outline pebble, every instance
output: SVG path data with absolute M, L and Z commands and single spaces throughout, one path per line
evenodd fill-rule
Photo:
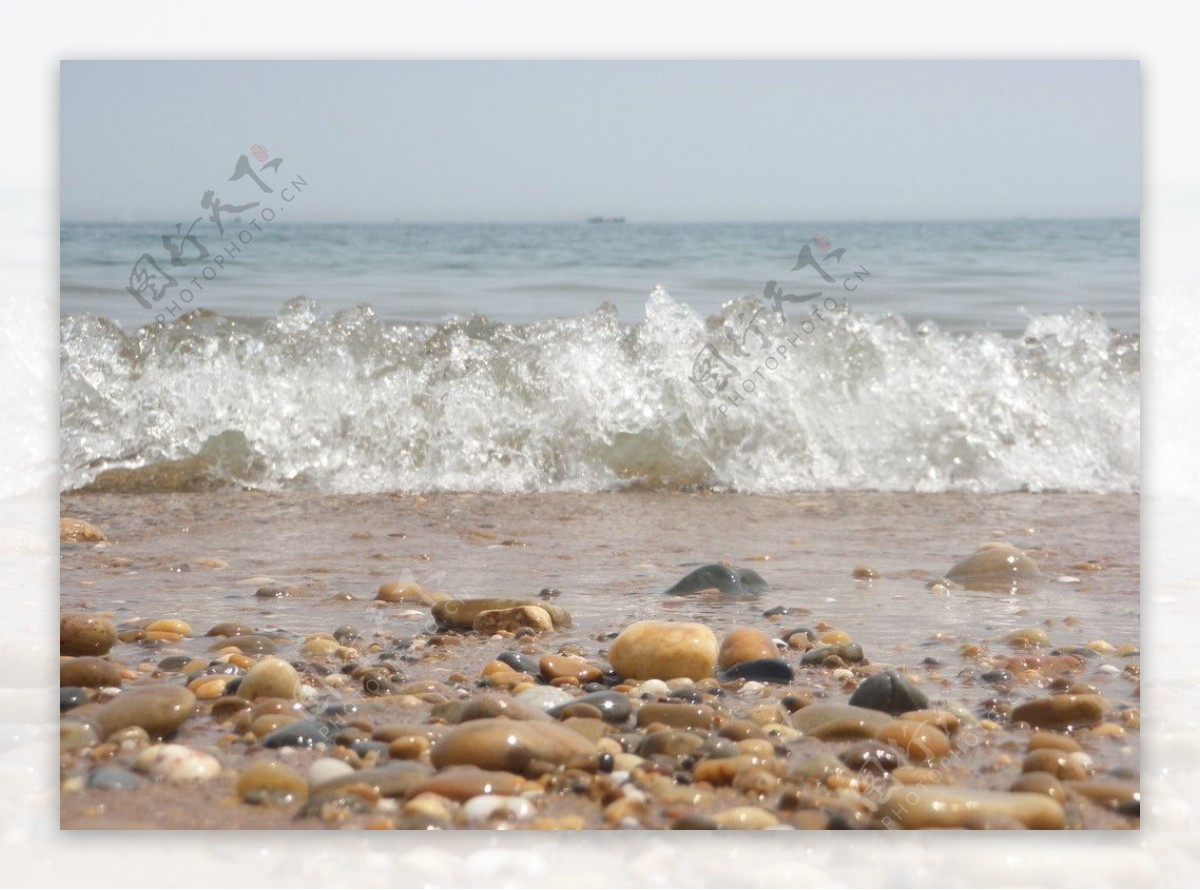
M 515 695 L 515 700 L 522 703 L 557 716 L 554 711 L 577 701 L 569 693 L 560 688 L 552 686 L 538 685 L 525 690 Z
M 758 830 L 770 828 L 779 824 L 779 820 L 769 812 L 759 807 L 747 806 L 726 809 L 712 815 L 712 820 L 718 829 L 729 830 Z
M 876 735 L 877 739 L 894 744 L 915 760 L 930 761 L 946 757 L 951 751 L 949 739 L 941 730 L 931 724 L 910 720 L 897 720 L 881 728 Z
M 855 567 L 852 573 L 852 577 L 859 580 L 871 580 L 879 577 L 880 573 L 872 567 L 862 565 Z
M 577 656 L 559 655 L 547 655 L 540 659 L 539 668 L 542 677 L 551 682 L 565 678 L 571 678 L 578 680 L 580 684 L 599 681 L 603 675 L 602 670 L 585 659 Z
M 517 672 L 537 676 L 539 672 L 539 660 L 533 656 L 518 651 L 508 650 L 497 656 L 496 660 L 507 665 Z
M 155 684 L 126 690 L 96 711 L 94 716 L 104 738 L 127 726 L 139 726 L 153 737 L 163 737 L 174 733 L 194 711 L 196 703 L 195 695 L 184 687 L 164 684 Z
M 756 628 L 748 627 L 740 627 L 727 634 L 721 645 L 718 656 L 718 666 L 723 670 L 745 662 L 761 659 L 777 659 L 778 651 L 771 637 Z
M 276 643 L 268 637 L 258 634 L 241 634 L 226 637 L 216 643 L 210 648 L 214 651 L 232 647 L 247 655 L 257 656 L 274 654 L 277 650 Z
M 251 764 L 240 774 L 234 790 L 242 800 L 252 804 L 275 805 L 285 805 L 306 800 L 308 796 L 308 782 L 298 773 L 288 765 L 275 761 L 260 760 Z
M 1049 645 L 1049 637 L 1044 629 L 1035 627 L 1028 627 L 1014 630 L 1004 635 L 1003 642 L 1013 648 L 1020 649 L 1036 648 Z
M 707 705 L 678 703 L 655 703 L 646 703 L 638 710 L 636 721 L 638 727 L 646 727 L 656 723 L 673 728 L 696 728 L 707 729 L 713 727 L 716 717 L 714 709 Z
M 1024 772 L 1012 784 L 1009 790 L 1044 794 L 1061 803 L 1065 803 L 1066 797 L 1066 790 L 1063 784 L 1054 774 L 1041 771 Z
M 1024 722 L 1035 728 L 1068 728 L 1098 723 L 1102 720 L 1108 705 L 1102 696 L 1094 694 L 1063 694 L 1040 698 L 1024 702 L 1013 708 L 1011 718 L 1014 723 Z
M 947 578 L 966 587 L 988 589 L 1038 577 L 1041 573 L 1037 563 L 1016 547 L 1006 543 L 989 543 L 981 546 L 976 552 L 957 563 L 947 573 Z
M 60 654 L 74 656 L 100 656 L 106 654 L 117 641 L 117 630 L 115 624 L 109 619 L 104 617 L 79 613 L 63 613 L 60 618 Z
M 480 599 L 449 599 L 434 604 L 431 610 L 433 616 L 440 626 L 473 629 L 474 622 L 480 613 L 485 611 L 513 609 L 526 606 L 540 608 L 550 615 L 554 629 L 561 629 L 571 626 L 571 619 L 569 613 L 560 607 L 538 600 L 484 598 Z
M 438 770 L 453 765 L 472 765 L 488 770 L 539 774 L 545 770 L 587 757 L 595 748 L 582 737 L 571 730 L 553 723 L 536 723 L 499 718 L 486 718 L 462 724 L 450 732 L 435 744 L 431 752 L 431 762 Z
M 929 704 L 928 696 L 914 684 L 894 671 L 889 669 L 866 678 L 853 693 L 849 701 L 849 705 L 876 710 L 895 715 L 927 708 Z
M 177 634 L 183 637 L 189 637 L 193 636 L 193 631 L 191 627 L 187 622 L 180 619 L 171 618 L 173 619 L 163 619 L 157 620 L 147 625 L 145 629 L 150 632 L 163 632 Z
M 76 518 L 60 517 L 60 542 L 83 543 L 104 542 L 109 539 L 95 526 L 85 521 Z
M 501 817 L 516 821 L 528 820 L 534 814 L 534 807 L 530 801 L 522 797 L 486 794 L 474 797 L 463 806 L 463 814 L 471 825 L 481 825 L 494 818 Z
M 1068 789 L 1072 792 L 1124 815 L 1140 816 L 1140 789 L 1136 786 L 1107 781 L 1071 781 L 1066 783 Z
M 966 827 L 973 819 L 993 817 L 1017 819 L 1029 829 L 1063 829 L 1067 820 L 1062 805 L 1045 794 L 1028 792 L 985 791 L 945 785 L 927 786 L 896 786 L 884 794 L 876 814 L 877 821 L 885 828 L 917 829 Z
M 793 668 L 780 658 L 772 657 L 742 662 L 717 674 L 717 679 L 722 683 L 728 683 L 740 679 L 760 683 L 788 684 L 794 681 L 795 675 Z
M 235 622 L 222 622 L 212 627 L 205 636 L 231 637 L 236 636 L 254 635 L 256 631 L 252 627 Z
M 383 584 L 379 588 L 375 599 L 384 602 L 432 603 L 446 599 L 446 595 L 429 591 L 415 582 L 392 581 Z
M 128 790 L 135 789 L 141 784 L 141 780 L 134 772 L 118 767 L 103 766 L 92 770 L 87 779 L 87 787 L 103 790 Z
M 885 712 L 847 704 L 827 703 L 815 703 L 802 708 L 791 715 L 789 719 L 792 727 L 813 738 L 834 739 L 874 738 L 877 732 L 892 720 Z
M 220 774 L 221 767 L 218 759 L 210 754 L 177 744 L 152 745 L 138 756 L 136 764 L 139 770 L 155 777 L 173 781 L 206 781 L 214 778 Z
M 81 656 L 60 662 L 60 687 L 80 687 L 95 688 L 120 686 L 122 682 L 122 673 L 117 665 L 105 659 L 93 656 Z
M 276 586 L 264 586 L 258 588 L 255 593 L 255 597 L 261 599 L 268 599 L 285 598 L 290 596 L 290 592 L 287 588 Z
M 1027 745 L 1029 751 L 1042 748 L 1047 748 L 1070 752 L 1082 751 L 1080 744 L 1074 739 L 1069 736 L 1052 732 L 1035 732 L 1030 738 Z
M 553 630 L 554 624 L 551 615 L 546 609 L 539 606 L 526 605 L 508 609 L 485 610 L 478 613 L 472 623 L 472 629 L 477 632 L 489 636 L 502 632 L 514 633 L 527 629 L 539 634 Z
M 856 772 L 867 771 L 880 775 L 887 774 L 906 764 L 905 755 L 900 749 L 886 741 L 866 740 L 854 744 L 838 753 L 838 759 L 850 770 Z
M 739 569 L 721 564 L 709 564 L 693 570 L 665 592 L 670 595 L 679 595 L 714 590 L 727 595 L 744 595 L 761 593 L 769 590 L 769 584 L 756 572 L 749 569 Z
M 632 704 L 629 697 L 621 693 L 607 690 L 602 690 L 570 699 L 570 704 L 594 707 L 599 713 L 602 719 L 609 723 L 620 724 L 625 722 L 632 712 Z M 566 706 L 562 705 L 550 710 L 551 716 L 557 717 Z
M 64 686 L 60 688 L 60 713 L 68 711 L 88 701 L 88 694 L 83 688 L 77 687 Z
M 485 770 L 471 766 L 450 768 L 424 780 L 409 792 L 412 797 L 424 793 L 432 793 L 453 801 L 464 802 L 481 795 L 491 795 L 508 796 L 522 793 L 530 786 L 527 781 L 508 771 Z
M 1079 759 L 1081 752 L 1071 753 L 1049 748 L 1038 748 L 1028 753 L 1022 763 L 1022 773 L 1047 773 L 1059 779 L 1068 780 L 1086 779 L 1088 775 L 1087 762 Z
M 334 727 L 324 721 L 312 720 L 301 720 L 283 726 L 273 731 L 261 741 L 262 746 L 268 748 L 290 747 L 311 748 L 319 744 L 330 744 L 336 732 Z
M 291 664 L 279 658 L 269 657 L 264 659 L 251 668 L 242 679 L 237 691 L 239 696 L 251 701 L 261 698 L 299 699 L 301 693 L 301 684 L 299 674 Z
M 864 653 L 861 646 L 854 642 L 849 644 L 816 646 L 805 653 L 801 660 L 801 665 L 820 665 L 830 658 L 840 659 L 842 663 L 857 663 L 863 661 Z
M 673 623 L 647 620 L 637 622 L 624 629 L 614 642 L 609 652 L 609 659 L 617 673 L 625 679 L 643 680 L 685 677 L 695 680 L 713 676 L 718 653 L 717 640 L 711 629 L 700 623 Z
M 314 760 L 309 767 L 307 777 L 308 784 L 313 787 L 327 783 L 354 773 L 354 768 L 343 760 L 330 757 L 321 757 Z
M 73 753 L 97 745 L 99 741 L 97 734 L 92 726 L 75 720 L 62 720 L 60 724 L 60 753 Z

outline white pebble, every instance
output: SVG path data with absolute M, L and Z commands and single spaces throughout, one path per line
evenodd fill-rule
M 1110 664 L 1105 664 L 1096 668 L 1097 672 L 1108 674 L 1121 674 L 1121 668 Z
M 345 775 L 354 771 L 352 766 L 344 761 L 329 757 L 322 757 L 313 761 L 308 770 L 308 783 L 314 787 L 332 779 Z
M 548 711 L 552 708 L 573 700 L 573 695 L 557 687 L 549 686 L 535 686 L 521 692 L 515 698 L 519 701 L 544 711 Z
M 1055 580 L 1059 583 L 1071 584 L 1080 582 L 1080 577 L 1072 576 L 1062 575 L 1064 576 L 1058 576 Z
M 164 744 L 149 747 L 137 758 L 137 768 L 153 776 L 171 781 L 207 780 L 217 777 L 221 769 L 219 761 L 210 754 L 176 744 Z
M 528 819 L 533 813 L 533 806 L 527 799 L 515 796 L 485 795 L 474 796 L 463 805 L 463 812 L 471 824 L 482 824 L 498 814 L 517 820 Z
M 632 690 L 630 694 L 635 697 L 640 698 L 652 698 L 660 696 L 665 696 L 670 690 L 666 683 L 657 679 L 652 679 L 643 682 Z

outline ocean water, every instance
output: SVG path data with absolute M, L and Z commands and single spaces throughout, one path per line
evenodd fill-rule
M 301 224 L 228 220 L 221 240 L 207 229 L 188 242 L 166 224 L 63 224 L 61 238 L 61 487 L 69 491 L 101 481 L 105 470 L 142 468 L 199 456 L 230 482 L 266 489 L 296 488 L 339 493 L 387 491 L 596 491 L 627 487 L 775 492 L 807 490 L 1130 492 L 1140 487 L 1139 225 L 1137 220 L 736 224 Z

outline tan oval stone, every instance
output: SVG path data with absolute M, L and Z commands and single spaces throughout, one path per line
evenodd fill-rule
M 483 611 L 514 609 L 525 606 L 540 608 L 549 614 L 555 630 L 571 626 L 571 619 L 569 613 L 561 608 L 539 600 L 482 598 L 480 599 L 450 599 L 434 604 L 431 611 L 436 621 L 443 626 L 472 629 L 476 618 Z
M 601 679 L 603 675 L 602 670 L 585 659 L 579 656 L 557 655 L 548 655 L 541 658 L 539 662 L 539 668 L 542 676 L 551 681 L 566 678 L 571 678 L 583 683 L 595 682 Z
M 117 630 L 115 624 L 106 617 L 77 613 L 63 613 L 60 618 L 60 654 L 75 656 L 100 656 L 106 654 L 117 641 Z
M 939 759 L 948 755 L 951 749 L 948 738 L 941 730 L 931 724 L 908 720 L 897 720 L 886 725 L 879 730 L 876 736 L 877 740 L 894 744 L 913 759 L 928 761 Z
M 1049 637 L 1044 629 L 1036 627 L 1028 627 L 1014 630 L 1004 635 L 1003 641 L 1013 648 L 1024 649 L 1041 647 L 1049 645 Z
M 960 716 L 950 711 L 939 709 L 922 709 L 908 712 L 899 715 L 901 720 L 911 720 L 932 725 L 941 730 L 948 735 L 952 735 L 957 732 L 961 724 Z
M 528 781 L 508 771 L 485 770 L 474 767 L 466 766 L 446 770 L 416 785 L 409 793 L 410 798 L 425 793 L 432 793 L 453 801 L 463 802 L 477 796 L 486 794 L 507 796 L 520 794 L 532 786 Z
M 85 521 L 76 518 L 62 517 L 60 521 L 60 542 L 80 543 L 85 542 L 103 542 L 108 540 L 104 534 L 95 526 Z
M 1036 732 L 1031 736 L 1026 749 L 1030 751 L 1041 748 L 1049 748 L 1069 752 L 1074 752 L 1083 750 L 1079 743 L 1071 737 L 1058 733 L 1041 731 L 1043 732 Z
M 189 637 L 193 635 L 193 631 L 191 627 L 187 622 L 180 619 L 171 618 L 157 620 L 147 625 L 146 630 L 152 632 L 166 632 L 179 635 L 179 637 Z
M 267 657 L 250 669 L 242 679 L 237 691 L 238 695 L 250 701 L 266 697 L 292 699 L 298 699 L 301 692 L 301 684 L 299 674 L 291 664 L 279 658 Z
M 892 716 L 881 711 L 844 704 L 820 702 L 806 706 L 789 716 L 790 723 L 796 729 L 812 737 L 833 739 L 874 738 L 876 733 L 893 720 Z
M 508 609 L 486 610 L 478 613 L 471 625 L 472 629 L 479 633 L 490 636 L 500 632 L 515 633 L 526 628 L 536 633 L 548 632 L 554 628 L 554 622 L 549 612 L 540 606 L 526 605 Z
M 987 791 L 946 785 L 894 787 L 885 792 L 876 815 L 879 823 L 886 828 L 918 829 L 959 828 L 970 824 L 973 819 L 992 817 L 1017 819 L 1029 829 L 1064 829 L 1065 813 L 1062 804 L 1041 793 Z
M 127 726 L 139 726 L 152 736 L 161 737 L 174 733 L 194 711 L 196 699 L 192 692 L 181 686 L 164 684 L 138 687 L 126 690 L 96 711 L 94 718 L 104 737 Z
M 240 775 L 235 787 L 236 793 L 246 802 L 256 804 L 283 805 L 306 800 L 308 796 L 308 782 L 298 773 L 287 765 L 277 761 L 257 761 L 245 769 Z
M 947 578 L 968 587 L 988 587 L 992 585 L 1002 585 L 1038 577 L 1041 573 L 1037 563 L 1016 547 L 1006 543 L 990 543 L 982 546 L 974 553 L 954 565 L 947 574 Z
M 1063 785 L 1056 776 L 1050 773 L 1038 771 L 1024 773 L 1014 781 L 1009 790 L 1025 792 L 1042 793 L 1062 803 L 1066 801 L 1066 791 Z
M 760 659 L 778 657 L 778 650 L 771 638 L 760 630 L 750 627 L 742 627 L 731 631 L 722 642 L 718 657 L 718 665 L 723 670 L 745 662 Z
M 770 828 L 779 824 L 779 820 L 769 812 L 759 807 L 744 806 L 726 809 L 714 814 L 712 818 L 718 829 L 727 830 L 760 830 Z
M 413 582 L 392 581 L 381 585 L 375 598 L 380 601 L 396 603 L 396 602 L 423 603 L 428 604 L 440 601 L 446 598 L 445 594 L 436 594 Z
M 1040 748 L 1029 752 L 1022 763 L 1022 772 L 1027 773 L 1042 772 L 1047 773 L 1059 779 L 1070 780 L 1077 780 L 1086 778 L 1088 773 L 1085 767 L 1077 761 L 1072 759 L 1073 754 L 1068 752 L 1049 748 Z
M 637 622 L 624 629 L 614 642 L 609 652 L 609 659 L 617 673 L 625 679 L 646 680 L 685 677 L 695 680 L 713 676 L 718 654 L 717 640 L 711 629 L 700 623 L 675 623 L 647 620 Z
M 472 765 L 483 769 L 536 775 L 578 759 L 586 758 L 594 749 L 594 745 L 575 732 L 552 722 L 530 721 L 516 721 L 505 718 L 485 718 L 461 724 L 436 743 L 431 752 L 431 761 L 438 770 L 453 765 Z
M 1013 723 L 1023 722 L 1037 728 L 1067 728 L 1098 723 L 1102 720 L 1107 709 L 1107 703 L 1100 695 L 1090 694 L 1076 695 L 1066 694 L 1045 697 L 1028 701 L 1014 707 L 1011 713 L 1011 719 Z

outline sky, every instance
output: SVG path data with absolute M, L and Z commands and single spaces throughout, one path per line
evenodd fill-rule
M 1140 67 L 1137 62 L 113 62 L 61 63 L 61 216 L 63 220 L 178 220 L 189 216 L 209 189 L 223 203 L 245 203 L 261 197 L 249 176 L 230 182 L 237 160 L 258 144 L 280 165 L 260 172 L 265 184 L 302 179 L 305 199 L 288 208 L 293 220 L 574 221 L 594 215 L 622 215 L 631 220 L 891 219 L 1139 216 L 1141 182 Z

